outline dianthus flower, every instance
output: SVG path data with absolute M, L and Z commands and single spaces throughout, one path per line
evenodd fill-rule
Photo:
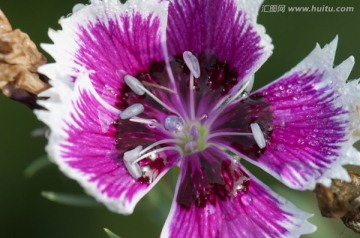
M 132 213 L 136 204 L 159 180 L 171 167 L 180 166 L 180 172 L 171 210 L 162 232 L 162 237 L 257 237 L 296 237 L 316 230 L 307 220 L 310 216 L 270 190 L 230 155 L 236 155 L 258 166 L 291 188 L 299 190 L 312 190 L 318 182 L 329 186 L 332 178 L 350 180 L 343 164 L 359 164 L 360 156 L 352 144 L 357 140 L 359 88 L 358 81 L 346 82 L 355 60 L 351 57 L 333 69 L 337 39 L 322 48 L 318 47 L 293 69 L 272 83 L 252 93 L 253 75 L 272 53 L 273 46 L 263 27 L 255 22 L 262 0 L 171 0 L 130 0 L 123 4 L 116 0 L 92 0 L 89 5 L 76 5 L 71 16 L 60 19 L 62 30 L 48 32 L 54 43 L 42 46 L 56 61 L 40 68 L 41 72 L 49 77 L 52 87 L 41 95 L 49 98 L 38 102 L 46 109 L 36 111 L 37 116 L 48 125 L 51 131 L 47 148 L 49 155 L 65 174 L 79 182 L 86 191 L 113 211 L 124 214 Z

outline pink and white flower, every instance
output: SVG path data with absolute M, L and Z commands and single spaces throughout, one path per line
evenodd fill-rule
M 315 227 L 307 222 L 309 215 L 272 191 L 244 168 L 239 161 L 230 156 L 228 151 L 260 167 L 291 188 L 299 190 L 312 190 L 317 183 L 330 184 L 332 178 L 350 179 L 342 164 L 359 164 L 360 156 L 352 144 L 358 140 L 355 132 L 359 127 L 359 117 L 356 105 L 359 101 L 359 81 L 346 82 L 354 63 L 352 56 L 333 69 L 337 39 L 322 48 L 318 46 L 298 65 L 279 79 L 259 90 L 251 92 L 254 74 L 272 53 L 273 46 L 263 27 L 255 22 L 262 0 L 169 0 L 129 0 L 125 5 L 116 0 L 92 0 L 89 5 L 76 5 L 71 16 L 59 20 L 63 30 L 48 32 L 54 44 L 44 44 L 43 47 L 56 61 L 41 67 L 40 71 L 48 76 L 53 87 L 42 94 L 49 99 L 38 103 L 48 110 L 37 110 L 36 115 L 51 128 L 47 152 L 65 174 L 76 180 L 93 196 L 113 211 L 124 214 L 132 213 L 136 204 L 172 166 L 180 166 L 180 174 L 172 207 L 161 236 L 169 237 L 295 237 L 315 231 Z

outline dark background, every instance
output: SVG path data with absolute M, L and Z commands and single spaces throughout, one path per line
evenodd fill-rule
M 49 201 L 40 196 L 41 191 L 46 190 L 81 194 L 82 190 L 76 183 L 65 178 L 54 165 L 48 167 L 31 178 L 24 177 L 24 169 L 35 159 L 43 155 L 46 140 L 30 137 L 31 131 L 42 126 L 37 120 L 31 111 L 16 102 L 11 101 L 0 95 L 0 233 L 0 237 L 18 238 L 22 237 L 51 238 L 76 237 L 99 238 L 106 236 L 102 229 L 106 227 L 125 238 L 142 237 L 154 238 L 158 237 L 168 209 L 168 203 L 163 203 L 152 209 L 149 198 L 142 200 L 132 216 L 124 216 L 112 213 L 103 208 L 80 208 L 61 205 Z M 278 13 L 262 12 L 259 16 L 259 22 L 263 24 L 272 38 L 275 46 L 274 54 L 256 75 L 256 88 L 272 81 L 293 67 L 311 51 L 317 42 L 323 45 L 331 41 L 337 34 L 339 38 L 338 53 L 335 61 L 336 65 L 351 55 L 360 60 L 360 0 L 330 0 L 326 1 L 312 0 L 266 0 L 264 5 L 311 6 L 354 6 L 354 12 L 348 13 Z M 19 28 L 30 35 L 37 44 L 41 42 L 50 42 L 47 33 L 49 27 L 59 29 L 57 22 L 61 16 L 66 16 L 78 1 L 72 0 L 1 0 L 0 7 L 5 13 L 15 28 Z M 299 207 L 316 215 L 310 220 L 318 226 L 318 231 L 307 238 L 321 237 L 336 238 L 359 237 L 354 233 L 344 228 L 341 221 L 322 218 L 319 214 L 313 192 L 296 192 L 287 189 L 259 170 L 251 168 L 253 172 L 264 180 L 277 191 L 288 198 Z M 360 66 L 357 62 L 350 78 L 360 78 Z M 155 198 L 153 193 L 150 198 Z

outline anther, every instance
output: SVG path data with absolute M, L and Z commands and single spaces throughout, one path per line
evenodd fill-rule
M 133 92 L 138 95 L 144 95 L 145 93 L 145 91 L 143 89 L 144 87 L 140 81 L 134 77 L 130 75 L 126 75 L 124 78 L 125 83 L 126 83 Z
M 266 144 L 266 143 L 263 132 L 262 132 L 260 127 L 257 123 L 253 123 L 250 125 L 252 133 L 256 142 L 260 149 L 261 149 L 265 148 Z
M 127 119 L 131 118 L 140 114 L 144 111 L 144 106 L 141 104 L 138 103 L 134 104 L 125 109 L 120 115 L 120 118 L 124 120 Z
M 137 163 L 133 164 L 130 162 L 124 161 L 124 163 L 128 171 L 131 175 L 133 178 L 137 179 L 141 177 L 142 176 L 142 172 L 140 167 Z
M 185 62 L 185 63 L 195 78 L 199 78 L 200 76 L 200 67 L 198 59 L 189 51 L 185 51 L 183 54 L 183 58 Z
M 142 151 L 143 147 L 142 146 L 138 146 L 132 150 L 125 152 L 123 158 L 124 156 L 124 160 L 128 162 L 132 162 L 136 160 L 139 156 L 141 151 Z

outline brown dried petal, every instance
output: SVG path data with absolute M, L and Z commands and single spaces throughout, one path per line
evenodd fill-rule
M 28 70 L 25 65 L 17 65 L 1 64 L 0 62 L 0 89 L 3 89 L 6 85 L 10 84 L 14 86 L 15 88 L 25 90 L 23 91 L 29 92 L 33 94 L 37 94 L 41 92 L 45 89 L 48 88 L 48 84 L 42 81 L 37 73 L 33 73 Z M 3 93 L 8 97 L 12 96 L 4 93 L 10 93 L 4 91 Z M 7 80 L 1 80 L 5 78 Z
M 352 229 L 356 232 L 360 232 L 360 209 L 359 211 L 360 203 L 360 175 L 354 172 L 348 171 L 352 182 L 345 182 L 341 180 L 333 179 L 330 187 L 326 187 L 320 184 L 318 184 L 315 190 L 319 206 L 321 213 L 324 217 L 335 218 L 341 218 L 346 226 Z
M 327 217 L 336 218 L 340 218 L 346 214 L 350 210 L 354 209 L 352 202 L 355 199 L 360 196 L 360 176 L 355 173 L 350 171 L 349 174 L 352 180 L 348 183 L 341 180 L 333 179 L 330 187 L 323 186 L 325 185 L 318 184 L 315 190 L 317 196 L 318 202 L 319 207 L 323 216 Z
M 0 34 L 6 32 L 12 31 L 12 28 L 8 20 L 4 14 L 1 10 L 0 8 Z
M 48 88 L 49 88 L 49 84 L 41 79 L 41 75 L 37 72 L 37 68 L 47 62 L 45 57 L 39 52 L 35 44 L 31 40 L 27 34 L 17 29 L 13 30 L 6 17 L 0 10 L 0 90 L 8 97 L 32 106 L 38 97 L 36 95 Z

